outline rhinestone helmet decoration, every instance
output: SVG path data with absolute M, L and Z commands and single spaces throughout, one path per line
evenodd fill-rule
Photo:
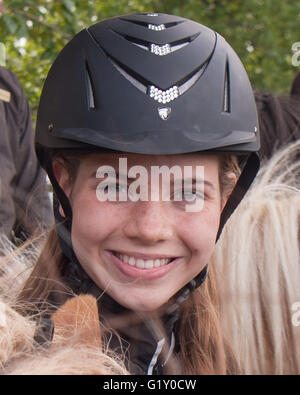
M 84 143 L 106 148 L 139 153 L 180 153 L 211 149 L 229 147 L 233 144 L 246 151 L 257 149 L 257 135 L 253 135 L 257 124 L 256 107 L 248 77 L 238 57 L 222 36 L 202 24 L 178 16 L 156 13 L 125 15 L 101 21 L 81 31 L 65 46 L 52 66 L 45 82 L 38 113 L 36 141 L 42 146 L 61 144 L 74 147 Z M 240 100 L 242 91 L 244 100 Z
M 175 15 L 150 14 L 125 15 L 104 20 L 82 30 L 64 47 L 51 67 L 44 85 L 38 109 L 35 138 L 36 150 L 40 163 L 45 169 L 53 186 L 54 194 L 54 209 L 60 243 L 64 252 L 72 261 L 74 253 L 71 240 L 72 210 L 69 200 L 59 186 L 53 173 L 52 162 L 54 152 L 61 150 L 100 151 L 109 150 L 140 154 L 163 155 L 208 151 L 228 152 L 249 157 L 237 186 L 237 193 L 233 193 L 222 213 L 219 232 L 251 183 L 258 169 L 255 153 L 259 148 L 259 137 L 256 107 L 252 89 L 246 72 L 237 55 L 222 36 L 202 24 Z M 63 208 L 67 218 L 60 217 L 58 201 Z

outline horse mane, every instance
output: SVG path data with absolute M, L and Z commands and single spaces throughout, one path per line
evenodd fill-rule
M 293 306 L 300 301 L 300 186 L 300 139 L 275 153 L 271 159 L 263 162 L 262 167 L 253 185 L 228 222 L 218 243 L 212 262 L 217 270 L 217 280 L 220 293 L 221 317 L 224 333 L 232 346 L 240 364 L 246 374 L 300 374 L 300 328 L 293 324 Z
M 100 324 L 96 299 L 90 295 L 80 295 L 70 299 L 53 314 L 51 318 L 54 324 L 54 331 L 52 343 L 40 345 L 34 340 L 40 324 L 39 312 L 32 316 L 24 316 L 20 313 L 22 306 L 17 305 L 16 298 L 19 291 L 32 270 L 34 263 L 34 258 L 38 254 L 40 246 L 30 243 L 20 249 L 16 249 L 4 236 L 0 241 L 2 256 L 0 263 L 0 374 L 9 375 L 53 375 L 57 374 L 64 375 L 120 375 L 129 374 L 125 367 L 124 362 L 120 357 L 107 350 L 102 349 Z

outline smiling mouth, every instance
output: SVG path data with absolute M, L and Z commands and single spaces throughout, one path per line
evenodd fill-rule
M 165 258 L 161 258 L 145 259 L 135 257 L 130 255 L 122 254 L 118 252 L 114 251 L 111 251 L 111 253 L 123 262 L 128 264 L 133 267 L 135 267 L 139 269 L 150 269 L 157 268 L 159 267 L 168 265 L 168 264 L 176 259 L 176 257 Z

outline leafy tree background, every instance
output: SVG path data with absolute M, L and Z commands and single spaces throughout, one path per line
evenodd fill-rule
M 36 113 L 40 92 L 50 66 L 60 50 L 76 33 L 85 27 L 105 18 L 123 14 L 145 12 L 161 12 L 174 14 L 196 20 L 214 29 L 224 36 L 240 56 L 249 74 L 250 79 L 255 89 L 269 91 L 280 94 L 289 92 L 291 83 L 298 69 L 292 65 L 292 44 L 300 41 L 300 1 L 264 0 L 102 0 L 0 0 L 0 40 L 6 47 L 6 66 L 17 74 L 25 90 L 31 105 L 34 120 Z M 3 63 L 3 46 L 0 47 Z

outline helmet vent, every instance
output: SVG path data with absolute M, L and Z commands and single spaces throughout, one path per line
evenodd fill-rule
M 86 82 L 88 103 L 88 106 L 90 110 L 95 109 L 95 99 L 94 92 L 91 80 L 89 68 L 87 62 L 85 63 L 86 67 Z
M 136 38 L 126 35 L 124 35 L 114 30 L 113 31 L 114 33 L 120 36 L 128 41 L 133 44 L 139 47 L 156 55 L 161 56 L 167 55 L 180 49 L 184 47 L 190 43 L 198 37 L 201 33 L 194 34 L 193 36 L 170 43 L 167 43 L 163 45 L 157 45 L 156 43 L 150 42 Z
M 174 100 L 191 88 L 198 80 L 201 76 L 205 70 L 209 62 L 209 60 L 202 64 L 200 68 L 188 75 L 185 79 L 180 81 L 172 86 L 166 90 L 162 90 L 154 85 L 151 84 L 147 81 L 115 60 L 108 56 L 108 58 L 112 63 L 115 68 L 132 84 L 138 89 L 149 96 L 156 101 L 164 104 Z
M 224 84 L 223 104 L 223 112 L 231 113 L 230 112 L 230 87 L 229 68 L 229 63 L 227 58 L 225 69 Z
M 198 80 L 204 72 L 208 62 L 205 62 L 201 67 L 191 74 L 183 81 L 173 86 L 169 90 L 163 91 L 156 87 L 151 85 L 148 90 L 148 95 L 152 98 L 160 103 L 164 104 L 174 100 L 191 88 Z
M 157 31 L 161 31 L 166 29 L 177 25 L 183 22 L 184 21 L 170 22 L 162 24 L 158 24 L 150 23 L 145 22 L 136 20 L 132 20 L 125 18 L 119 18 L 124 21 L 142 26 L 147 28 L 151 30 Z
M 120 74 L 124 76 L 128 81 L 138 89 L 144 93 L 147 93 L 147 85 L 148 85 L 146 81 L 142 81 L 137 74 L 132 72 L 131 70 L 127 69 L 109 56 L 108 57 L 108 58 L 116 69 L 120 72 Z
M 202 64 L 200 68 L 199 68 L 194 72 L 189 75 L 185 80 L 186 81 L 182 81 L 180 86 L 179 89 L 179 94 L 181 95 L 191 88 L 198 80 L 204 72 L 209 62 L 209 60 Z

